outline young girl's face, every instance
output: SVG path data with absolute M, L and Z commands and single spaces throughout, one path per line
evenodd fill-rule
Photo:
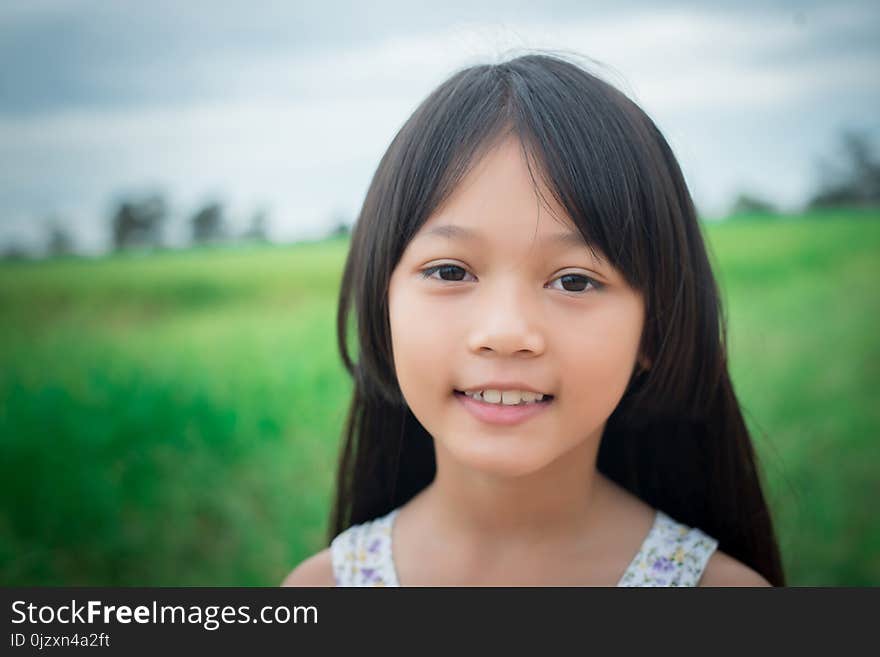
M 564 211 L 545 188 L 541 189 L 559 220 L 539 203 L 517 139 L 509 136 L 477 164 L 442 208 L 430 217 L 410 242 L 390 278 L 389 308 L 395 371 L 405 400 L 416 417 L 434 438 L 440 467 L 441 453 L 472 469 L 514 477 L 537 471 L 587 441 L 597 447 L 606 421 L 620 400 L 636 365 L 644 318 L 643 297 L 627 285 L 618 270 L 595 258 Z M 492 424 L 471 414 L 456 391 L 477 389 L 492 381 L 519 381 L 555 398 L 541 412 L 513 425 Z M 433 230 L 450 225 L 473 235 L 466 238 Z

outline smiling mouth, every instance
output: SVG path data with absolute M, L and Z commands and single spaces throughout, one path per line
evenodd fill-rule
M 489 405 L 496 406 L 509 406 L 507 407 L 525 405 L 521 403 L 516 404 L 509 404 L 486 402 L 482 400 L 478 399 L 476 401 Z M 544 404 L 549 403 L 556 398 L 552 395 L 545 394 L 542 400 L 530 403 Z M 466 396 L 464 391 L 456 390 L 454 389 L 453 393 L 457 396 Z

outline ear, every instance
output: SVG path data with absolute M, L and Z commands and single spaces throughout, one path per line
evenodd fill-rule
M 638 367 L 640 371 L 646 371 L 650 369 L 652 365 L 651 360 L 647 357 L 643 355 L 640 355 L 638 361 Z

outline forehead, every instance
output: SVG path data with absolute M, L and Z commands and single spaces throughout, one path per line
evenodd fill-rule
M 413 246 L 440 244 L 454 244 L 488 250 L 515 252 L 522 248 L 537 249 L 541 251 L 578 251 L 591 254 L 596 260 L 603 261 L 598 249 L 592 248 L 540 178 L 533 164 L 530 172 L 518 139 L 509 137 L 488 152 L 459 183 L 445 203 L 431 215 L 412 240 Z
M 419 233 L 413 241 L 417 247 L 421 245 L 428 245 L 434 242 L 456 243 L 476 247 L 482 252 L 492 249 L 491 244 L 492 238 L 482 231 L 462 225 L 444 223 L 438 224 Z M 536 237 L 534 242 L 536 249 L 540 252 L 575 252 L 585 254 L 601 266 L 609 267 L 606 260 L 596 248 L 590 246 L 578 231 L 566 230 L 557 230 L 540 237 Z
M 453 223 L 438 223 L 419 232 L 416 238 L 425 241 L 432 239 L 442 239 L 462 243 L 474 243 L 486 246 L 490 240 L 489 236 L 482 230 L 464 225 Z M 564 227 L 544 234 L 537 238 L 539 245 L 549 248 L 588 248 L 588 244 L 579 231 Z

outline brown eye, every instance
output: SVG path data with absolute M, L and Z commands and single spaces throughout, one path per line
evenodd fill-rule
M 468 273 L 462 267 L 455 265 L 445 264 L 430 267 L 422 271 L 423 278 L 431 278 L 434 273 L 440 273 L 440 280 L 451 282 L 457 282 L 462 280 L 462 275 Z
M 605 285 L 592 278 L 581 274 L 565 274 L 554 280 L 563 281 L 562 291 L 578 294 L 584 294 L 588 292 L 602 289 Z M 443 264 L 430 267 L 420 271 L 424 279 L 432 278 L 445 282 L 462 282 L 468 273 L 464 268 L 453 264 Z M 438 273 L 438 277 L 433 276 Z
M 579 274 L 565 274 L 554 280 L 563 281 L 563 291 L 578 293 L 585 293 L 591 289 L 598 290 L 602 288 L 603 284 L 587 276 Z

